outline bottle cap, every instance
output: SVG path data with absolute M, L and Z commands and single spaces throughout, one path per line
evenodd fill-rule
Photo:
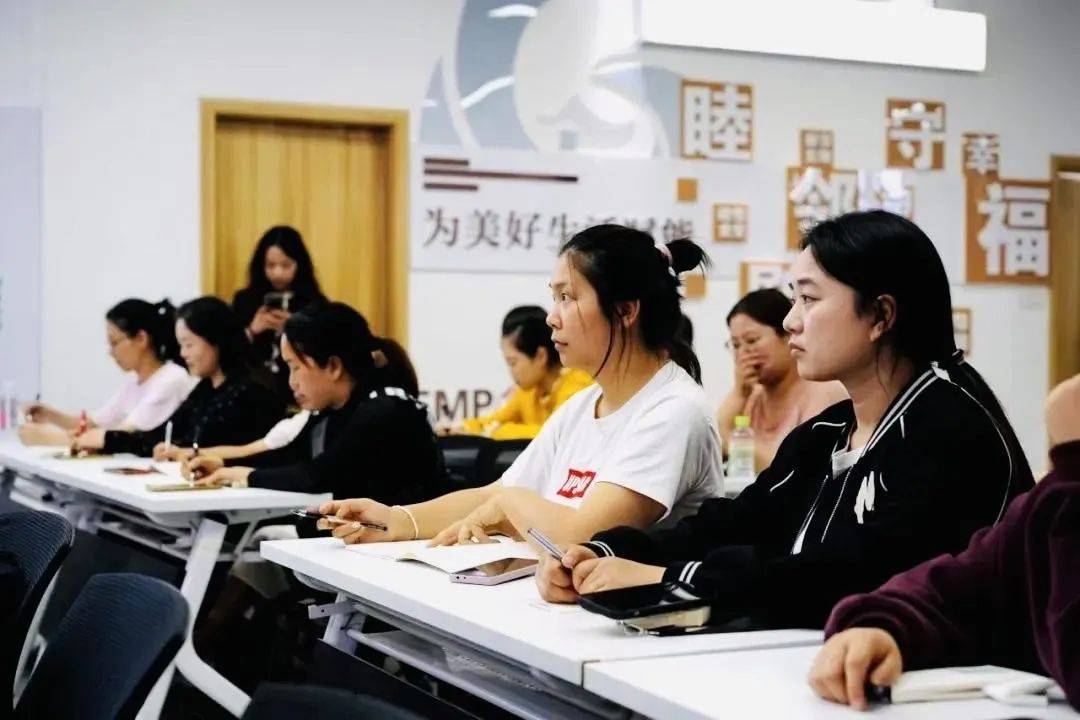
M 739 429 L 750 428 L 750 420 L 749 416 L 743 415 L 737 415 L 734 420 L 734 424 L 735 428 Z

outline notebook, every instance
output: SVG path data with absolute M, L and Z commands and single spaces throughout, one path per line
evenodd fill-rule
M 449 574 L 457 573 L 487 563 L 507 559 L 531 559 L 538 558 L 536 552 L 527 542 L 513 541 L 507 538 L 498 538 L 498 542 L 488 543 L 471 543 L 459 545 L 427 547 L 427 540 L 359 544 L 347 546 L 349 551 L 393 561 L 412 561 L 424 563 Z
M 898 703 L 963 699 L 989 697 L 1004 703 L 1029 705 L 1046 703 L 1046 695 L 1055 685 L 1053 680 L 1036 674 L 990 665 L 957 667 L 905 672 L 891 689 L 891 702 Z

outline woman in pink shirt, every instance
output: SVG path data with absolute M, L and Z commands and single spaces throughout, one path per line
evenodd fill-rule
M 848 396 L 839 382 L 814 382 L 800 379 L 788 347 L 787 336 L 782 323 L 793 304 L 779 289 L 764 289 L 750 292 L 733 306 L 726 320 L 731 336 L 727 344 L 735 358 L 735 383 L 733 389 L 722 402 L 718 411 L 717 423 L 726 456 L 736 415 L 748 415 L 755 440 L 755 467 L 758 473 L 771 463 L 781 442 L 798 425 Z

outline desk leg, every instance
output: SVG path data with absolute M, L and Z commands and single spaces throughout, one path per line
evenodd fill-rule
M 223 543 L 227 526 L 204 517 L 200 523 L 185 568 L 185 574 L 180 590 L 189 603 L 190 617 L 187 635 L 174 664 L 167 669 L 152 690 L 138 716 L 138 720 L 156 720 L 160 715 L 172 678 L 175 668 L 196 687 L 238 718 L 243 713 L 250 701 L 247 695 L 201 659 L 195 651 L 192 642 L 192 630 Z
M 357 647 L 357 643 L 345 632 L 351 620 L 355 619 L 355 612 L 337 613 L 330 615 L 324 634 L 323 640 L 339 650 L 352 654 Z M 343 593 L 337 593 L 335 604 L 349 602 L 350 598 Z

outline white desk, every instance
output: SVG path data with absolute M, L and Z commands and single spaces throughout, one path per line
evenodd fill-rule
M 540 600 L 533 580 L 527 579 L 491 587 L 451 583 L 446 574 L 421 564 L 380 559 L 348 550 L 337 539 L 323 539 L 263 542 L 261 555 L 339 594 L 339 604 L 358 606 L 362 612 L 387 621 L 410 633 L 470 650 L 525 674 L 565 699 L 567 691 L 580 690 L 589 662 L 814 644 L 821 642 L 821 631 L 789 630 L 661 638 L 647 635 L 628 635 L 612 621 L 574 606 L 550 605 Z M 366 642 L 363 633 L 348 630 L 347 616 L 329 624 L 324 639 L 340 648 L 349 650 L 349 640 L 376 646 L 376 641 Z M 524 717 L 533 717 L 519 706 L 494 700 L 499 705 Z M 385 641 L 378 648 L 394 656 L 405 647 L 389 647 Z
M 0 438 L 0 466 L 4 467 L 4 484 L 9 487 L 12 499 L 34 508 L 60 512 L 80 528 L 91 533 L 103 528 L 143 545 L 185 561 L 185 571 L 180 590 L 189 605 L 191 626 L 198 614 L 216 561 L 235 559 L 235 553 L 223 557 L 221 550 L 228 524 L 246 524 L 245 543 L 257 521 L 287 514 L 293 508 L 317 504 L 330 496 L 248 488 L 181 492 L 151 492 L 145 485 L 170 482 L 169 475 L 118 475 L 105 472 L 105 468 L 148 464 L 149 460 L 131 457 L 80 459 L 51 459 L 61 448 L 24 447 L 12 437 Z M 244 711 L 250 698 L 203 661 L 195 653 L 189 633 L 174 663 L 162 676 L 140 713 L 140 718 L 158 718 L 175 668 L 205 693 L 238 717 Z M 191 539 L 190 546 L 151 539 L 129 528 L 139 526 L 171 534 L 175 539 Z M 124 523 L 104 523 L 105 514 L 128 521 Z
M 722 653 L 646 660 L 593 663 L 585 667 L 585 688 L 600 696 L 615 701 L 647 717 L 669 720 L 701 720 L 719 718 L 781 718 L 785 720 L 857 720 L 862 717 L 886 720 L 998 720 L 1021 717 L 1045 720 L 1080 720 L 1080 716 L 1063 703 L 1054 703 L 1044 708 L 1008 706 L 989 700 L 956 701 L 877 706 L 868 715 L 816 698 L 806 679 L 818 646 Z

